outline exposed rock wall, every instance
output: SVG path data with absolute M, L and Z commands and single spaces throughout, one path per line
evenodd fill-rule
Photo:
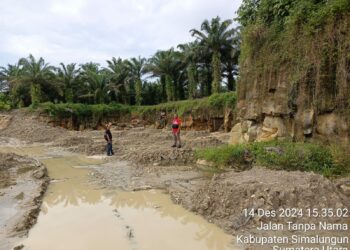
M 290 137 L 298 141 L 311 140 L 321 140 L 344 145 L 350 145 L 350 15 L 344 15 L 326 21 L 323 27 L 312 35 L 304 35 L 300 32 L 290 33 L 290 37 L 278 45 L 270 45 L 273 38 L 261 38 L 262 45 L 256 53 L 252 53 L 244 58 L 241 62 L 241 77 L 238 89 L 238 97 L 237 110 L 238 122 L 232 130 L 231 144 L 252 141 L 261 141 L 284 137 Z
M 92 117 L 81 120 L 76 119 L 73 115 L 71 117 L 59 118 L 51 117 L 45 113 L 41 113 L 40 116 L 41 121 L 46 122 L 56 127 L 61 127 L 72 130 L 97 129 L 101 129 L 106 122 L 111 122 L 119 129 L 143 126 L 148 126 L 158 128 L 163 128 L 164 124 L 161 124 L 160 119 L 160 111 L 156 110 L 151 111 L 143 114 L 128 114 L 117 116 L 110 116 L 102 117 L 99 121 L 94 121 Z M 195 131 L 206 130 L 212 132 L 222 130 L 229 132 L 233 125 L 234 110 L 229 108 L 226 108 L 218 110 L 196 110 L 194 109 L 179 115 L 182 120 L 182 129 L 187 130 Z M 170 126 L 173 113 L 169 112 L 166 116 L 165 126 Z

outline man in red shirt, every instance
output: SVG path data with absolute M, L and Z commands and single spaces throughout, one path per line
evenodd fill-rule
M 172 131 L 174 139 L 174 145 L 173 143 L 172 147 L 176 147 L 181 148 L 180 131 L 181 124 L 181 120 L 176 113 L 172 122 Z M 177 144 L 178 142 L 178 146 Z

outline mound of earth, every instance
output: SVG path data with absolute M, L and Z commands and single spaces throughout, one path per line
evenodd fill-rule
M 179 165 L 187 164 L 191 164 L 195 162 L 194 152 L 196 148 L 208 147 L 223 144 L 222 141 L 214 137 L 208 132 L 204 131 L 200 132 L 194 131 L 183 131 L 181 135 L 182 144 L 182 148 L 172 148 L 173 138 L 171 131 L 163 130 L 138 128 L 125 131 L 119 131 L 114 134 L 116 139 L 114 140 L 116 149 L 121 159 L 131 161 L 140 164 L 172 165 L 181 164 Z
M 67 134 L 68 131 L 62 128 L 56 127 L 52 127 L 47 124 L 38 121 L 39 117 L 34 114 L 27 113 L 23 110 L 15 110 L 10 113 L 11 118 L 6 125 L 6 127 L 0 128 L 0 137 L 9 137 L 14 138 L 31 143 L 37 142 L 41 142 L 48 143 L 53 141 Z
M 1 113 L 0 118 L 0 130 L 6 128 L 9 124 L 12 118 L 12 116 L 8 115 L 2 115 Z
M 14 242 L 18 241 L 18 237 L 25 235 L 31 227 L 35 224 L 39 213 L 43 195 L 48 185 L 49 181 L 46 168 L 41 163 L 36 160 L 14 154 L 10 154 L 0 153 L 0 205 L 1 209 L 0 216 L 0 249 L 12 249 Z
M 151 147 L 148 147 L 137 153 L 136 154 L 130 153 L 122 156 L 121 159 L 125 160 L 129 160 L 131 159 L 136 162 L 140 164 L 151 164 L 158 165 L 160 164 L 164 166 L 165 165 L 184 164 L 188 164 L 193 163 L 195 159 L 193 151 L 189 149 L 174 149 L 170 148 L 155 149 Z
M 266 223 L 269 221 L 279 223 L 285 223 L 291 220 L 298 223 L 318 223 L 321 219 L 307 216 L 303 216 L 299 218 L 284 217 L 278 216 L 271 218 L 256 215 L 250 216 L 245 214 L 243 209 L 258 209 L 267 211 L 291 208 L 303 209 L 304 212 L 309 208 L 314 209 L 330 208 L 334 210 L 344 208 L 350 209 L 350 199 L 340 192 L 336 186 L 329 180 L 317 174 L 312 173 L 300 172 L 275 171 L 260 167 L 254 167 L 253 169 L 242 172 L 237 172 L 231 171 L 226 173 L 215 175 L 210 182 L 200 188 L 195 192 L 187 205 L 190 209 L 204 216 L 208 219 L 223 227 L 228 231 L 234 233 L 241 231 L 247 231 L 254 232 L 261 223 Z M 329 222 L 334 222 L 350 223 L 349 218 L 326 218 L 322 220 Z

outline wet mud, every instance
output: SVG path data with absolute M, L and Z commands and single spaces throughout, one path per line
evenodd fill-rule
M 37 226 L 32 229 L 27 242 L 23 242 L 33 247 L 27 249 L 39 249 L 40 237 L 46 226 L 68 207 L 72 215 L 63 215 L 68 218 L 80 217 L 77 214 L 86 208 L 85 220 L 88 223 L 91 216 L 106 221 L 106 226 L 120 233 L 120 242 L 125 242 L 125 249 L 148 249 L 141 246 L 148 246 L 139 224 L 131 223 L 133 216 L 153 229 L 152 222 L 145 219 L 149 217 L 156 221 L 154 228 L 158 226 L 168 230 L 177 241 L 167 245 L 168 249 L 180 249 L 170 245 L 179 241 L 174 235 L 181 235 L 182 230 L 199 242 L 207 242 L 208 249 L 226 249 L 225 247 L 232 247 L 233 236 L 241 233 L 262 234 L 256 231 L 257 224 L 265 221 L 261 217 L 248 218 L 242 215 L 242 210 L 251 208 L 273 209 L 277 207 L 308 208 L 309 207 L 349 208 L 350 195 L 339 188 L 349 184 L 350 178 L 343 178 L 341 183 L 310 173 L 275 171 L 258 167 L 238 173 L 234 170 L 219 172 L 212 169 L 200 167 L 195 164 L 195 149 L 207 146 L 222 145 L 228 141 L 229 134 L 223 132 L 210 133 L 206 131 L 182 131 L 183 147 L 181 149 L 172 149 L 172 137 L 169 131 L 142 127 L 117 130 L 118 126 L 112 128 L 115 157 L 106 157 L 103 131 L 68 131 L 60 128 L 54 128 L 38 121 L 38 117 L 18 112 L 0 129 L 0 144 L 19 154 L 30 145 L 32 152 L 28 155 L 38 159 L 48 166 L 51 183 L 45 198 Z M 175 232 L 171 228 L 176 228 L 179 221 L 203 220 L 201 223 L 194 225 L 180 222 L 191 228 L 199 227 L 201 233 L 182 228 Z M 169 214 L 161 209 L 172 203 L 170 210 L 187 209 L 182 211 L 185 214 L 183 217 L 174 214 L 162 218 L 161 214 Z M 221 233 L 212 233 L 219 228 L 209 230 L 212 222 L 221 228 Z M 161 220 L 175 220 L 170 229 L 168 225 L 162 224 Z M 87 232 L 85 238 L 92 237 L 92 225 L 85 225 L 91 232 Z M 227 242 L 228 237 L 231 245 L 223 245 L 211 237 Z M 305 218 L 295 219 L 295 222 L 314 222 Z M 105 212 L 93 213 L 95 205 Z M 167 236 L 161 234 L 166 230 L 160 230 L 159 238 L 167 239 Z M 273 236 L 276 232 L 266 231 L 263 234 Z M 349 220 L 344 218 L 337 221 L 349 224 Z M 264 249 L 254 246 L 246 246 L 248 249 Z M 103 228 L 94 230 L 96 234 L 103 232 Z M 273 222 L 285 223 L 283 219 L 278 219 Z M 198 249 L 206 249 L 197 242 Z M 65 166 L 66 170 L 61 172 L 60 167 Z M 16 195 L 19 200 L 22 196 L 19 192 Z M 182 219 L 190 216 L 197 219 Z M 110 225 L 107 221 L 115 221 Z M 120 202 L 120 199 L 129 201 Z M 186 242 L 190 247 L 192 243 Z M 85 249 L 82 245 L 76 245 Z

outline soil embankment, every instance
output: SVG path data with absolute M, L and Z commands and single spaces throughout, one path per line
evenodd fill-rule
M 91 181 L 105 187 L 117 187 L 129 191 L 133 191 L 158 188 L 168 191 L 173 201 L 201 215 L 233 234 L 247 233 L 252 234 L 257 233 L 256 227 L 269 219 L 258 216 L 244 216 L 241 211 L 252 208 L 268 210 L 282 208 L 297 208 L 301 209 L 314 208 L 350 209 L 349 196 L 341 191 L 334 182 L 313 173 L 290 172 L 269 170 L 258 167 L 242 172 L 232 170 L 221 173 L 200 170 L 196 167 L 194 152 L 195 148 L 224 144 L 228 141 L 229 134 L 223 133 L 211 133 L 204 131 L 184 131 L 182 135 L 183 143 L 183 149 L 171 149 L 172 138 L 169 131 L 142 127 L 133 127 L 129 127 L 122 130 L 112 130 L 116 155 L 109 158 L 107 163 L 95 168 L 90 176 Z M 15 111 L 12 115 L 11 123 L 4 129 L 0 131 L 0 137 L 9 137 L 27 141 L 28 143 L 45 142 L 50 147 L 61 147 L 74 152 L 79 152 L 91 155 L 100 155 L 104 153 L 105 144 L 102 131 L 68 131 L 61 128 L 54 128 L 42 123 L 32 114 L 28 115 L 21 111 Z M 311 223 L 317 220 L 306 216 L 299 218 L 293 218 L 293 222 L 302 223 Z M 325 222 L 335 222 L 349 224 L 349 218 L 326 218 Z M 271 222 L 286 223 L 286 218 L 274 218 Z M 273 235 L 277 233 L 267 230 L 262 234 Z M 349 231 L 340 231 L 339 235 L 347 235 Z M 350 181 L 345 178 L 344 183 Z M 325 233 L 315 231 L 314 233 Z
M 0 205 L 1 209 L 0 218 L 0 249 L 8 249 L 14 242 L 18 241 L 18 237 L 25 235 L 28 231 L 36 222 L 37 217 L 39 213 L 43 195 L 45 192 L 49 182 L 46 169 L 41 163 L 33 159 L 10 153 L 0 153 Z

